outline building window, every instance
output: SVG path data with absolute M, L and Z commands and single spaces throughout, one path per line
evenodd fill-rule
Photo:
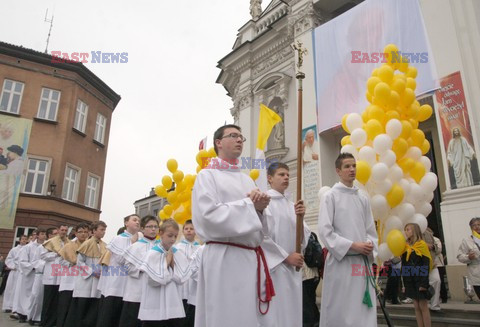
M 73 166 L 67 164 L 63 186 L 62 193 L 62 198 L 68 201 L 76 202 L 80 173 L 80 169 Z
M 99 189 L 99 177 L 89 174 L 88 173 L 87 181 L 85 197 L 85 206 L 92 208 L 97 208 L 97 204 Z
M 41 97 L 37 117 L 43 119 L 54 121 L 56 121 L 57 114 L 60 97 L 60 92 L 51 89 L 43 88 L 42 90 Z
M 15 114 L 18 114 L 20 106 L 24 85 L 24 83 L 14 81 L 6 79 L 5 78 L 0 101 L 0 111 L 7 112 Z
M 74 128 L 79 131 L 83 133 L 85 133 L 86 123 L 88 111 L 88 105 L 82 101 L 78 99 L 77 105 L 74 123 Z
M 49 167 L 49 162 L 46 160 L 33 159 L 29 159 L 28 162 L 24 187 L 24 192 L 32 194 L 45 195 L 44 191 L 47 183 L 47 175 Z
M 18 226 L 16 227 L 15 236 L 13 242 L 13 247 L 17 246 L 19 244 L 21 235 L 25 235 L 29 236 L 31 235 L 33 231 L 37 229 L 36 227 L 28 227 L 22 226 Z
M 94 137 L 94 140 L 102 144 L 104 144 L 104 138 L 105 134 L 106 124 L 107 118 L 100 114 L 97 114 L 96 125 Z

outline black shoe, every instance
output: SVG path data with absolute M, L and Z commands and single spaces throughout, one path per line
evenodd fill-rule
M 430 309 L 430 312 L 434 314 L 444 314 L 444 311 L 440 309 L 441 310 L 434 310 Z
M 13 311 L 8 309 L 3 311 L 6 313 L 10 313 Z
M 17 313 L 14 313 L 9 316 L 10 318 L 15 320 L 19 320 L 20 317 L 19 316 Z

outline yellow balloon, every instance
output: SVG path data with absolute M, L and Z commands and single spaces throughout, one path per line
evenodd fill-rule
M 403 188 L 399 185 L 395 183 L 390 190 L 386 195 L 386 199 L 391 208 L 395 207 L 401 203 L 404 197 L 404 192 Z
M 415 165 L 415 161 L 411 158 L 403 158 L 398 161 L 397 162 L 400 167 L 403 171 L 404 173 L 408 173 Z
M 162 185 L 157 185 L 154 190 L 156 195 L 159 197 L 164 198 L 167 196 L 167 192 L 166 188 Z
M 397 91 L 392 90 L 390 94 L 390 98 L 389 98 L 387 106 L 389 110 L 391 109 L 395 109 L 398 105 L 400 101 L 400 97 Z
M 171 176 L 166 175 L 164 176 L 163 176 L 162 180 L 162 184 L 168 191 L 172 186 L 173 182 L 171 178 L 169 177 Z
M 425 121 L 425 120 L 429 119 L 433 112 L 433 110 L 431 106 L 427 104 L 420 106 L 419 113 L 417 117 L 417 119 L 421 122 Z
M 426 173 L 425 166 L 421 163 L 416 161 L 413 167 L 410 171 L 409 173 L 412 178 L 418 183 L 419 183 L 425 174 Z
M 383 52 L 384 53 L 386 54 L 385 57 L 388 63 L 392 64 L 392 59 L 398 52 L 398 47 L 394 44 L 389 44 L 384 47 Z M 394 52 L 394 54 L 391 53 Z
M 365 95 L 366 95 L 366 98 L 369 103 L 373 103 L 373 96 L 367 91 Z
M 379 68 L 378 72 L 378 76 L 380 80 L 388 84 L 392 81 L 394 75 L 394 71 L 391 66 L 387 65 L 383 65 Z
M 173 180 L 176 182 L 174 183 L 178 183 L 183 180 L 184 176 L 184 173 L 182 171 L 178 170 L 176 171 L 172 174 Z
M 178 166 L 178 164 L 176 160 L 174 159 L 169 159 L 167 162 L 167 169 L 172 173 L 173 173 L 177 170 Z
M 412 127 L 412 129 L 417 129 L 419 125 L 419 122 L 415 119 L 411 118 L 407 120 L 410 122 L 410 123 Z
M 418 106 L 414 103 L 407 108 L 407 109 L 405 113 L 407 117 L 415 119 L 418 115 L 419 111 L 419 106 Z
M 421 148 L 422 154 L 423 155 L 424 155 L 429 152 L 430 148 L 430 144 L 428 140 L 426 138 L 423 143 Z
M 184 183 L 186 184 L 186 188 L 192 188 L 194 184 L 195 178 L 193 175 L 189 174 L 187 174 L 184 178 Z
M 175 190 L 178 192 L 182 192 L 187 188 L 187 184 L 186 184 L 185 180 L 183 180 L 177 183 L 176 184 Z
M 402 125 L 402 131 L 400 137 L 405 138 L 403 139 L 408 139 L 410 136 L 412 131 L 412 127 L 411 123 L 405 120 L 403 120 L 401 121 Z
M 360 160 L 356 162 L 356 179 L 361 183 L 365 185 L 369 179 L 371 174 L 371 169 L 368 163 Z
M 371 76 L 375 76 L 378 77 L 378 68 L 376 68 L 372 70 Z
M 197 175 L 202 169 L 203 168 L 199 165 L 198 167 L 197 165 L 196 171 Z
M 406 81 L 402 78 L 398 77 L 396 74 L 391 84 L 391 89 L 395 91 L 400 95 L 405 91 L 406 85 Z
M 173 205 L 177 200 L 177 195 L 176 191 L 172 191 L 168 193 L 167 198 L 168 202 Z
M 203 167 L 205 167 L 206 158 L 210 157 L 209 156 L 207 151 L 203 149 L 199 151 L 196 157 L 196 160 L 199 165 Z
M 171 205 L 168 204 L 164 206 L 163 209 L 164 212 L 168 217 L 171 216 L 171 215 L 173 211 L 173 209 Z
M 386 122 L 387 122 L 392 119 L 396 119 L 400 120 L 400 115 L 397 111 L 393 110 L 390 110 L 386 112 L 385 116 Z
M 257 169 L 253 169 L 249 172 L 251 173 L 249 174 L 251 178 L 255 181 L 259 176 L 259 170 Z
M 208 151 L 208 156 L 213 158 L 214 157 L 218 156 L 217 155 L 215 151 L 214 147 L 211 147 Z
M 370 105 L 368 108 L 368 120 L 373 119 L 377 120 L 381 123 L 384 122 L 385 118 L 385 112 L 381 107 L 374 105 Z
M 368 117 L 369 113 L 368 106 L 362 113 L 361 115 L 363 123 L 366 123 L 367 122 L 369 118 Z
M 341 140 L 341 143 L 342 147 L 348 144 L 351 144 L 350 135 L 348 135 L 344 136 Z
M 344 114 L 342 118 L 342 123 L 341 123 L 344 130 L 348 133 L 350 133 L 346 124 L 346 119 L 347 121 L 348 114 Z
M 374 93 L 374 89 L 376 85 L 382 81 L 379 77 L 375 76 L 371 76 L 367 81 L 367 89 L 370 94 L 372 94 Z
M 398 65 L 398 70 L 404 73 L 406 73 L 408 70 L 409 65 L 408 60 L 409 59 L 403 56 L 401 57 L 401 61 Z
M 376 99 L 378 101 L 383 105 L 387 105 L 390 95 L 390 88 L 388 84 L 384 82 L 380 82 L 375 86 L 374 91 L 374 104 Z
M 183 202 L 181 203 L 188 201 L 188 200 L 190 196 L 192 194 L 186 191 L 184 191 L 180 193 L 178 197 L 178 201 Z
M 400 98 L 400 103 L 404 105 L 406 107 L 410 106 L 414 101 L 415 99 L 415 94 L 413 90 L 409 88 L 405 88 L 405 90 Z
M 176 202 L 172 204 L 173 210 L 175 210 L 179 208 L 181 204 L 181 203 L 177 201 L 178 202 Z
M 382 125 L 378 120 L 374 119 L 370 119 L 366 124 L 365 126 L 365 130 L 367 133 L 368 138 L 369 140 L 373 140 L 376 136 L 383 133 L 384 131 L 384 129 Z
M 410 77 L 407 77 L 406 87 L 411 89 L 414 90 L 415 90 L 417 85 L 415 79 Z
M 411 137 L 414 145 L 420 148 L 421 148 L 425 139 L 425 135 L 423 131 L 419 129 L 413 129 L 411 133 Z
M 170 217 L 163 211 L 165 210 L 160 210 L 159 214 L 158 212 L 158 216 L 161 220 L 165 220 Z
M 400 137 L 399 137 L 393 141 L 392 150 L 395 153 L 397 160 L 402 158 L 404 156 L 408 149 L 408 143 L 404 138 Z
M 392 229 L 387 235 L 387 244 L 390 250 L 394 256 L 401 256 L 403 253 L 405 249 L 406 245 L 406 241 L 404 236 L 401 231 L 397 229 Z
M 404 74 L 408 77 L 415 78 L 417 77 L 417 69 L 413 66 L 409 66 L 406 73 Z

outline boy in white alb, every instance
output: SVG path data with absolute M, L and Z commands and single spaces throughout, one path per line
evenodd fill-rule
M 192 257 L 196 250 L 200 245 L 195 239 L 195 230 L 193 224 L 191 220 L 187 220 L 183 226 L 182 231 L 184 238 L 174 246 L 187 257 L 189 264 L 192 260 Z M 193 327 L 194 323 L 194 307 L 188 306 L 188 297 L 192 287 L 196 287 L 196 282 L 193 286 L 194 281 L 190 278 L 186 283 L 181 286 L 182 294 L 182 298 L 186 315 L 185 327 Z
M 134 214 L 124 218 L 125 232 L 119 235 L 115 236 L 107 246 L 107 250 L 111 253 L 109 262 L 107 266 L 102 267 L 102 274 L 99 283 L 102 296 L 100 303 L 100 309 L 97 323 L 97 327 L 117 327 L 118 325 L 122 310 L 123 302 L 124 289 L 127 276 L 125 272 L 123 255 L 125 251 L 129 246 L 137 241 L 139 236 L 138 233 L 140 229 L 140 217 Z
M 16 289 L 17 284 L 17 280 L 20 275 L 19 264 L 19 256 L 20 252 L 26 245 L 28 241 L 28 236 L 23 234 L 20 238 L 20 243 L 15 247 L 10 250 L 5 261 L 5 265 L 10 271 L 7 282 L 5 290 L 3 296 L 3 305 L 2 310 L 8 313 L 12 311 L 13 305 Z
M 144 236 L 129 247 L 128 247 L 123 256 L 128 275 L 124 291 L 123 300 L 123 305 L 119 327 L 135 327 L 142 324 L 138 318 L 143 285 L 145 281 L 145 274 L 140 269 L 144 259 L 149 250 L 160 242 L 156 238 L 159 227 L 158 219 L 153 216 L 149 215 L 141 218 L 141 230 Z
M 289 185 L 289 167 L 283 163 L 273 163 L 268 167 L 267 176 L 271 188 L 267 193 L 271 198 L 269 205 L 266 209 L 266 214 L 269 234 L 273 241 L 284 250 L 285 259 L 282 264 L 277 267 L 271 273 L 276 292 L 276 296 L 273 298 L 270 310 L 272 314 L 264 317 L 262 326 L 281 327 L 302 326 L 302 272 L 295 269 L 302 268 L 304 260 L 302 254 L 295 252 L 296 232 L 296 218 L 297 214 L 304 216 L 305 210 L 302 199 L 295 204 L 285 196 L 285 192 Z M 310 235 L 310 230 L 304 222 L 303 227 L 304 234 L 302 244 L 302 253 L 306 246 Z
M 185 314 L 181 297 L 179 286 L 187 281 L 190 276 L 189 272 L 188 261 L 184 254 L 176 249 L 174 245 L 179 232 L 179 225 L 172 219 L 166 219 L 160 227 L 160 232 L 161 242 L 152 248 L 147 254 L 140 268 L 147 276 L 143 286 L 142 295 L 139 313 L 139 319 L 143 321 L 143 327 L 182 327 L 184 320 Z
M 65 322 L 65 326 L 72 327 L 93 327 L 96 325 L 99 307 L 100 292 L 97 288 L 99 279 L 101 272 L 101 267 L 99 263 L 100 259 L 106 251 L 106 243 L 101 240 L 104 237 L 107 226 L 103 221 L 93 222 L 91 228 L 94 234 L 77 249 L 77 265 L 79 273 L 74 279 L 74 287 L 72 297 L 72 301 Z

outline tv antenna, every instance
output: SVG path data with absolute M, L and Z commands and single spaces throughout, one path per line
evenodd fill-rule
M 50 23 L 50 26 L 47 39 L 46 44 L 45 54 L 48 54 L 48 49 L 49 41 L 53 24 L 54 17 L 52 13 L 52 17 L 49 19 L 47 18 L 48 14 L 48 8 L 47 8 L 45 17 L 44 22 Z

